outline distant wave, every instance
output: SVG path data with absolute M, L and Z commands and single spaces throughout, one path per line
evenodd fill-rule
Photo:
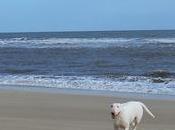
M 85 47 L 93 48 L 97 48 L 116 47 L 140 47 L 150 45 L 154 45 L 152 46 L 159 44 L 161 48 L 162 47 L 175 47 L 175 38 L 57 38 L 39 39 L 27 39 L 26 37 L 22 37 L 20 38 L 1 39 L 0 40 L 0 47 L 10 47 L 29 48 L 72 48 L 87 48 Z
M 154 82 L 153 79 L 161 79 L 159 78 L 152 78 L 140 76 L 129 76 L 117 78 L 94 77 L 92 76 L 55 76 L 35 75 L 1 75 L 0 78 L 0 84 L 5 85 L 17 85 L 28 86 L 48 88 L 61 88 L 72 89 L 93 90 L 104 91 L 125 92 L 143 93 L 160 94 L 175 95 L 175 80 L 169 78 L 163 79 L 167 82 Z

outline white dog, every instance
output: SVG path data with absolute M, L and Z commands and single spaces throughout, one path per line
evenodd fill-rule
M 154 118 L 156 117 L 151 113 L 151 112 L 143 103 L 139 102 L 128 102 L 126 103 L 121 104 L 119 103 L 115 103 L 111 105 L 111 116 L 113 120 L 114 118 L 114 130 L 119 130 L 121 128 L 125 130 L 129 130 L 130 126 L 133 130 L 136 130 L 137 125 L 139 124 L 142 118 L 143 112 L 143 107 L 146 111 L 146 112 Z

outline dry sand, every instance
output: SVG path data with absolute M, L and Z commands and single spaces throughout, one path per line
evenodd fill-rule
M 120 98 L 115 97 L 93 96 L 88 96 L 65 94 L 60 94 L 32 92 L 12 91 L 6 91 L 2 90 L 4 91 L 0 91 L 0 129 L 3 130 L 113 130 L 112 121 L 110 117 L 109 104 L 116 102 L 123 102 L 128 101 L 134 99 Z M 175 130 L 175 101 L 147 100 L 142 100 L 149 108 L 151 105 L 151 111 L 158 117 L 154 120 L 145 113 L 142 122 L 139 126 L 138 130 Z

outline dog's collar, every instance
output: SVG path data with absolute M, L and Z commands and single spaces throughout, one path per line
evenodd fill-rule
M 120 111 L 116 116 L 115 114 L 116 117 L 120 115 Z

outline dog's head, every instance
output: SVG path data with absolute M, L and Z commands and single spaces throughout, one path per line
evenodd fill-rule
M 119 103 L 114 103 L 110 105 L 111 109 L 111 118 L 114 119 L 116 118 L 114 117 L 116 117 L 120 114 L 121 110 L 121 104 Z

